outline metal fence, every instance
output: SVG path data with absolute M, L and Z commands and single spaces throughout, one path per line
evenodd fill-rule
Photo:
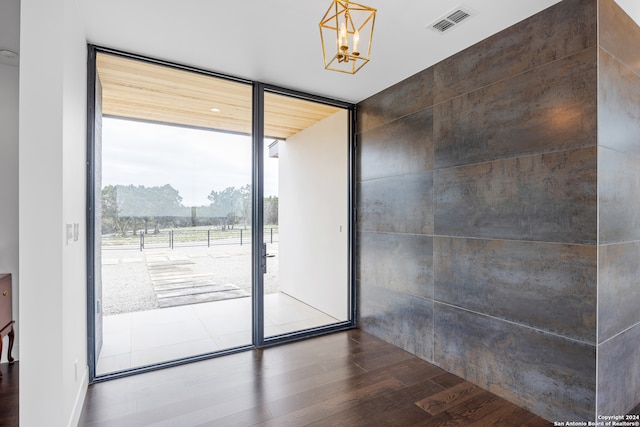
M 111 237 L 103 236 L 102 243 L 102 247 L 107 248 L 116 249 L 135 246 L 141 251 L 147 248 L 168 248 L 196 246 L 205 246 L 210 247 L 216 245 L 245 245 L 251 243 L 251 229 L 239 229 L 226 230 L 212 229 L 193 230 L 195 229 L 179 229 L 163 230 L 158 233 L 145 233 L 141 230 L 138 236 L 120 237 Z M 270 243 L 278 242 L 278 227 L 268 227 L 264 229 L 264 243 Z

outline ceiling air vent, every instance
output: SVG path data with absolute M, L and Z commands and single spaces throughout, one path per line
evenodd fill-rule
M 472 12 L 468 8 L 458 7 L 448 13 L 443 17 L 437 20 L 433 23 L 427 27 L 439 33 L 443 33 L 451 29 L 460 23 L 472 16 Z

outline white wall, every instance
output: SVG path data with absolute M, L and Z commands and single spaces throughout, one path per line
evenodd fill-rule
M 637 0 L 615 0 L 622 9 L 640 26 L 640 2 Z
M 86 390 L 87 379 L 86 338 L 86 231 L 85 216 L 86 42 L 75 0 L 21 0 L 21 36 L 19 150 L 19 212 L 20 218 L 19 243 L 21 359 L 20 366 L 20 426 L 59 426 L 76 425 Z M 67 245 L 65 235 L 65 223 L 79 223 L 80 239 Z
M 347 111 L 341 111 L 279 143 L 279 265 L 281 290 L 290 295 L 340 320 L 348 319 L 348 117 Z
M 18 319 L 18 298 L 19 294 L 18 283 L 18 146 L 18 127 L 19 71 L 18 67 L 0 64 L 0 274 L 12 273 L 13 302 L 13 313 L 14 319 Z M 19 324 L 15 324 L 14 359 L 19 359 Z M 7 361 L 8 337 L 5 337 L 2 358 L 3 363 Z

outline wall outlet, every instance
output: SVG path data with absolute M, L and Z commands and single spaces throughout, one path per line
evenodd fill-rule
M 66 223 L 66 245 L 70 244 L 69 243 L 73 238 L 73 224 Z

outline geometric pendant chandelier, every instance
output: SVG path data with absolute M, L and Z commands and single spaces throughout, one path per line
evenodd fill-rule
M 334 0 L 319 24 L 324 57 L 325 69 L 347 73 L 354 74 L 364 66 L 369 60 L 375 19 L 376 9 L 344 0 Z

